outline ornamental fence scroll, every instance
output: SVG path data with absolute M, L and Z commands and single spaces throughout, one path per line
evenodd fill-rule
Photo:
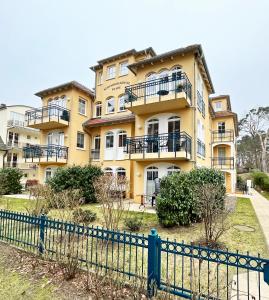
M 99 227 L 81 225 L 49 218 L 43 215 L 38 217 L 27 214 L 0 210 L 0 240 L 16 246 L 33 253 L 42 255 L 46 254 L 51 259 L 56 259 L 60 256 L 70 256 L 70 248 L 74 249 L 71 255 L 79 261 L 81 268 L 88 266 L 98 269 L 105 273 L 109 270 L 116 273 L 127 281 L 133 278 L 138 278 L 143 280 L 147 283 L 148 295 L 152 296 L 159 291 L 166 292 L 176 296 L 188 299 L 226 299 L 246 297 L 250 299 L 263 299 L 268 296 L 269 282 L 269 260 L 258 256 L 214 249 L 162 239 L 158 236 L 157 231 L 153 229 L 148 236 L 120 231 L 109 230 Z M 72 241 L 72 248 L 68 247 Z

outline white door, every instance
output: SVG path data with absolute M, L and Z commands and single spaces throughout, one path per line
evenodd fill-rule
M 159 174 L 158 169 L 157 167 L 150 167 L 146 169 L 146 195 L 150 197 L 151 196 L 152 196 L 155 191 L 155 179 L 158 178 L 159 178 Z
M 124 151 L 126 144 L 127 135 L 126 131 L 120 131 L 117 135 L 117 144 L 116 159 L 119 160 L 123 160 L 125 155 L 124 156 Z

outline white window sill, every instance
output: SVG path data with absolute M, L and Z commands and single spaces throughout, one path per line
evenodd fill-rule
M 87 149 L 83 148 L 76 147 L 77 150 L 86 151 L 86 150 Z
M 79 112 L 78 114 L 82 116 L 87 117 L 87 115 Z
M 116 112 L 106 112 L 106 115 L 114 114 Z
M 118 113 L 125 112 L 128 110 L 126 109 L 122 110 L 119 110 L 117 111 Z
M 116 75 L 115 77 L 109 78 L 106 79 L 106 81 L 112 80 L 116 78 Z
M 120 74 L 119 77 L 123 77 L 128 75 L 129 73 L 125 74 Z

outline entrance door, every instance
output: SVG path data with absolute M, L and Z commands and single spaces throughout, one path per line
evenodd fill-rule
M 179 141 L 180 135 L 180 118 L 176 116 L 169 118 L 168 123 L 168 152 L 170 152 L 179 151 L 180 145 L 180 139 Z
M 156 167 L 149 167 L 148 169 L 147 167 L 147 172 L 146 177 L 147 175 L 146 186 L 146 193 L 147 197 L 150 196 L 148 197 L 152 196 L 155 191 L 155 178 L 156 180 L 159 176 L 158 168 Z

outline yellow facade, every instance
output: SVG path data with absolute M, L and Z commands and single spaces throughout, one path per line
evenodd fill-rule
M 154 179 L 179 171 L 188 171 L 194 168 L 203 166 L 220 168 L 225 174 L 227 192 L 234 192 L 235 186 L 235 138 L 237 134 L 237 123 L 236 114 L 231 112 L 230 98 L 227 96 L 209 97 L 215 92 L 200 44 L 178 49 L 157 56 L 152 47 L 141 51 L 132 50 L 101 60 L 91 68 L 96 73 L 95 88 L 95 98 L 74 87 L 64 92 L 68 99 L 66 108 L 70 110 L 70 120 L 68 126 L 61 124 L 65 136 L 64 143 L 68 148 L 68 160 L 60 165 L 85 164 L 90 162 L 101 167 L 106 172 L 117 174 L 125 174 L 130 182 L 130 197 L 139 202 L 145 195 L 151 197 L 154 192 Z M 85 148 L 82 152 L 76 148 L 77 136 L 77 131 L 85 131 Z M 82 116 L 77 113 L 79 97 L 85 97 L 87 104 L 86 115 Z M 51 89 L 50 94 L 42 97 L 43 105 L 47 107 L 49 98 L 62 95 L 57 89 Z M 46 142 L 47 134 L 51 129 L 42 129 L 42 135 L 41 144 Z M 44 177 L 44 170 L 49 165 L 45 165 L 40 167 L 40 182 Z

